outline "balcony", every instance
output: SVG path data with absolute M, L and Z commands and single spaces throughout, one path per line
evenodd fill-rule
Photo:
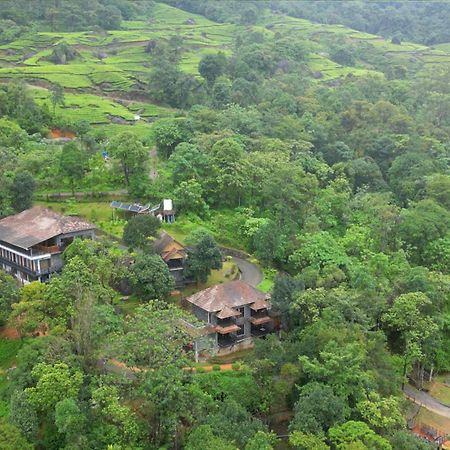
M 62 261 L 53 261 L 53 264 L 48 267 L 43 268 L 39 271 L 35 271 L 25 266 L 19 264 L 3 257 L 0 257 L 0 263 L 3 263 L 7 266 L 24 273 L 29 275 L 33 277 L 37 277 L 43 275 L 45 275 L 59 271 L 63 265 Z
M 258 326 L 272 322 L 272 319 L 268 314 L 267 310 L 264 310 L 257 313 L 251 314 L 253 315 L 249 318 L 249 322 L 253 325 Z
M 269 316 L 267 310 L 264 310 L 257 313 L 253 314 L 249 321 L 251 324 L 251 337 L 257 337 L 264 336 L 273 331 L 274 325 L 273 318 Z
M 56 245 L 50 246 L 41 245 L 37 245 L 32 248 L 33 252 L 34 255 L 45 254 L 53 254 L 62 252 L 63 250 L 60 246 Z
M 240 331 L 241 331 L 241 327 L 235 324 L 231 324 L 231 325 L 224 326 L 218 325 L 215 328 L 216 332 L 222 335 L 233 333 Z

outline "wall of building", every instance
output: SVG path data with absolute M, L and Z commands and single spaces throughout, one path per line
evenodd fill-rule
M 204 310 L 195 305 L 192 305 L 192 312 L 198 319 L 208 323 L 208 315 L 207 311 Z

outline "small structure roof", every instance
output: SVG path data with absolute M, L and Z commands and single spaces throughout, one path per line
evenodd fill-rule
M 220 326 L 216 326 L 215 329 L 218 333 L 223 335 L 226 334 L 227 334 L 241 330 L 241 328 L 237 325 L 233 324 L 225 327 Z
M 52 210 L 41 206 L 36 206 L 20 213 L 0 220 L 0 240 L 15 246 L 26 249 L 59 235 L 82 231 L 95 229 L 95 226 L 78 217 L 72 216 L 63 216 Z
M 224 307 L 235 308 L 254 303 L 258 300 L 264 301 L 266 298 L 266 294 L 240 280 L 236 280 L 214 286 L 199 292 L 187 298 L 187 301 L 195 305 L 208 312 L 214 312 L 221 311 Z
M 177 241 L 165 231 L 161 231 L 159 234 L 158 238 L 156 238 L 153 242 L 153 248 L 155 252 L 161 255 L 167 247 L 167 246 L 173 242 L 175 242 L 184 250 L 184 246 Z M 173 249 L 164 256 L 168 256 L 170 257 L 166 259 L 170 259 L 171 253 L 175 253 L 180 250 L 174 249 Z
M 259 299 L 255 301 L 250 307 L 252 310 L 257 311 L 262 309 L 266 309 L 271 307 L 270 303 L 268 301 L 261 299 Z M 268 298 L 268 296 L 265 297 Z
M 159 205 L 155 208 L 150 209 L 151 205 L 129 204 L 116 201 L 112 201 L 110 205 L 112 209 L 119 209 L 136 213 L 141 213 L 145 212 L 150 211 L 150 212 L 159 208 Z
M 223 319 L 231 317 L 236 317 L 241 315 L 241 313 L 227 306 L 225 306 L 222 310 L 217 313 L 217 316 L 219 319 Z
M 263 316 L 263 317 L 256 318 L 258 317 L 252 317 L 248 320 L 254 325 L 261 325 L 272 321 L 272 318 L 268 316 Z

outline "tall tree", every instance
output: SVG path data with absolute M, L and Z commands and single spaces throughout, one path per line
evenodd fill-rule
M 165 300 L 173 289 L 175 284 L 174 279 L 171 274 L 168 267 L 159 255 L 145 254 L 139 254 L 136 258 L 135 262 L 131 268 L 130 280 L 137 294 L 145 300 L 154 300 L 158 299 Z
M 149 157 L 148 151 L 134 133 L 128 132 L 124 132 L 113 137 L 110 141 L 108 145 L 109 154 L 120 162 L 125 180 L 126 184 L 130 186 L 130 178 L 134 175 L 140 172 L 145 172 L 146 168 L 146 163 Z
M 437 332 L 438 327 L 431 315 L 432 305 L 430 300 L 426 294 L 419 292 L 412 292 L 407 294 L 403 294 L 396 298 L 391 308 L 383 315 L 383 320 L 388 328 L 401 337 L 401 347 L 399 350 L 402 352 L 404 361 L 403 368 L 403 386 L 406 381 L 407 374 L 414 363 L 423 361 L 425 357 L 426 342 L 431 336 Z M 398 338 L 392 343 L 398 345 Z
M 64 88 L 58 83 L 52 83 L 49 88 L 50 94 L 50 99 L 53 106 L 53 114 L 55 115 L 57 105 L 64 106 L 65 102 L 64 93 Z
M 148 248 L 151 244 L 151 238 L 156 236 L 161 224 L 160 220 L 155 216 L 147 214 L 139 214 L 132 217 L 127 223 L 124 228 L 123 236 L 123 240 L 126 245 L 130 247 L 143 249 Z
M 80 144 L 72 141 L 64 145 L 63 149 L 60 155 L 59 164 L 59 171 L 61 175 L 68 178 L 73 196 L 77 183 L 81 181 L 85 173 L 87 165 L 87 154 Z
M 19 212 L 29 208 L 32 206 L 33 197 L 34 191 L 36 187 L 36 183 L 33 177 L 28 171 L 17 172 L 10 187 L 11 204 L 15 211 Z
M 210 274 L 212 269 L 218 270 L 222 268 L 222 257 L 219 249 L 213 237 L 207 232 L 203 230 L 198 230 L 189 236 L 187 242 L 193 247 L 188 252 L 188 258 L 185 267 L 185 273 L 187 277 L 193 277 L 198 282 L 206 282 Z
M 4 325 L 8 319 L 9 315 L 11 311 L 11 305 L 15 303 L 19 300 L 19 292 L 16 280 L 11 276 L 0 270 L 0 325 Z

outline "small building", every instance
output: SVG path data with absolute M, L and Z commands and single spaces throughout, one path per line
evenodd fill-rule
M 167 233 L 165 231 L 161 231 L 158 238 L 153 243 L 153 249 L 164 261 L 167 265 L 171 273 L 175 280 L 176 286 L 179 287 L 183 286 L 185 281 L 183 276 L 184 266 L 187 256 L 187 249 L 180 243 Z
M 192 295 L 186 299 L 191 306 L 192 312 L 196 317 L 208 325 L 211 331 L 210 336 L 214 339 L 215 353 L 221 353 L 221 349 L 236 350 L 243 348 L 247 345 L 252 343 L 252 338 L 265 335 L 274 330 L 274 321 L 270 314 L 271 306 L 268 300 L 268 295 L 240 280 L 236 280 L 214 286 Z
M 111 202 L 110 207 L 116 210 L 124 211 L 124 212 L 132 214 L 149 214 L 153 215 L 157 217 L 162 221 L 168 223 L 173 223 L 175 220 L 175 210 L 171 199 L 164 199 L 160 204 L 152 206 L 151 204 L 143 205 L 136 203 L 133 204 L 114 201 Z
M 14 275 L 21 283 L 26 284 L 33 281 L 47 281 L 51 274 L 60 271 L 63 264 L 61 252 L 77 237 L 91 239 L 95 239 L 95 226 L 78 217 L 70 216 L 63 216 L 50 209 L 41 206 L 37 206 L 20 213 L 0 220 L 0 268 Z

